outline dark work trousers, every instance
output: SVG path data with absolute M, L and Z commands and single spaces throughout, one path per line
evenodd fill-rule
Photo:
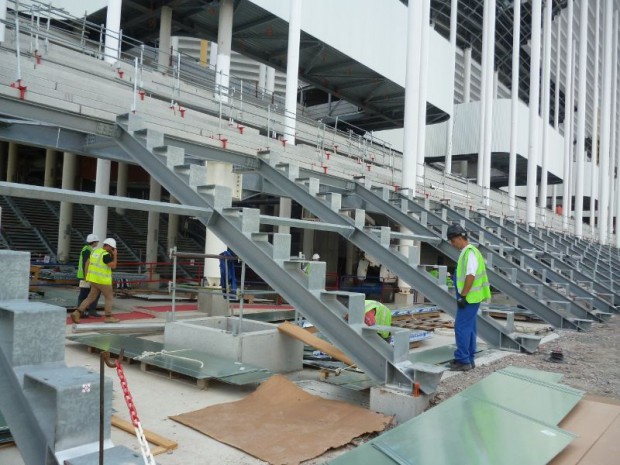
M 464 364 L 473 364 L 476 350 L 477 324 L 477 314 L 481 303 L 468 304 L 463 308 L 457 308 L 457 313 L 455 321 L 455 336 L 457 349 L 454 353 L 454 360 Z
M 86 298 L 89 294 L 91 289 L 90 288 L 82 288 L 81 286 L 78 298 L 77 304 L 78 308 L 80 305 Z M 94 300 L 87 310 L 87 314 L 90 316 L 97 316 L 96 310 L 100 296 L 98 296 L 96 300 Z

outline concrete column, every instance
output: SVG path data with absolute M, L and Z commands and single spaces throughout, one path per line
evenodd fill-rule
M 44 185 L 46 187 L 55 187 L 56 168 L 57 158 L 57 152 L 53 149 L 46 149 L 45 160 Z
M 7 6 L 8 0 L 0 0 L 0 43 L 4 42 L 5 40 L 5 25 L 2 21 L 6 20 L 7 10 Z
M 73 207 L 73 203 L 64 201 L 60 203 L 58 239 L 57 255 L 59 261 L 63 263 L 69 262 L 73 257 L 70 256 L 71 239 L 71 230 Z M 63 156 L 62 173 L 62 189 L 70 190 L 74 189 L 77 163 L 77 155 L 66 151 Z M 81 231 L 87 235 L 90 231 Z
M 543 66 L 542 81 L 543 85 L 542 104 L 543 143 L 541 156 L 541 176 L 539 196 L 538 202 L 541 214 L 543 225 L 546 225 L 547 211 L 548 177 L 548 159 L 550 131 L 551 129 L 549 122 L 550 116 L 550 96 L 551 54 L 551 43 L 552 39 L 551 35 L 552 19 L 552 2 L 546 0 L 544 11 L 544 44 Z
M 259 73 L 257 85 L 258 89 L 258 95 L 262 97 L 262 95 L 263 97 L 265 92 L 266 82 L 267 66 L 264 64 L 259 64 Z
M 152 266 L 151 263 L 157 262 L 158 258 L 159 226 L 160 214 L 159 212 L 149 211 L 148 216 L 148 225 L 146 249 L 146 257 L 147 267 Z M 161 199 L 161 185 L 151 176 L 150 181 L 149 200 L 159 202 Z
M 555 214 L 557 205 L 557 185 L 553 184 L 555 185 L 552 185 L 552 198 L 551 209 L 553 213 L 554 214 Z
M 167 251 L 177 245 L 178 238 L 179 224 L 179 215 L 173 214 L 169 214 L 168 217 L 167 242 Z M 178 200 L 170 195 L 170 204 L 179 204 Z
M 487 76 L 489 68 L 487 63 L 489 60 L 488 52 L 489 53 L 488 45 L 489 35 L 488 31 L 489 15 L 489 6 L 488 2 L 484 2 L 483 17 L 483 26 L 481 56 L 481 70 L 480 93 L 480 115 L 479 132 L 476 183 L 479 187 L 484 187 L 484 156 L 485 124 L 486 102 L 487 94 L 486 89 L 488 81 Z
M 292 200 L 289 198 L 281 197 L 279 201 L 279 218 L 291 218 Z M 278 226 L 278 233 L 290 234 L 290 226 Z
M 206 184 L 216 184 L 223 185 L 233 188 L 234 176 L 232 172 L 232 167 L 229 163 L 208 161 L 207 166 L 207 180 Z M 204 274 L 205 281 L 208 285 L 219 286 L 220 282 L 220 278 L 219 261 L 215 259 L 205 259 Z M 206 229 L 205 254 L 219 254 L 226 250 L 227 245 L 221 240 L 207 227 Z
M 6 182 L 17 182 L 17 168 L 18 148 L 17 144 L 13 142 L 9 142 L 8 149 L 8 153 L 6 177 Z
M 275 69 L 271 67 L 267 67 L 266 76 L 266 91 L 269 96 L 270 96 L 274 93 L 275 89 Z
M 120 26 L 121 16 L 122 0 L 108 0 L 106 23 L 105 50 L 105 55 L 104 60 L 109 63 L 114 63 L 119 59 L 120 51 Z
M 483 193 L 485 207 L 490 207 L 490 201 L 491 170 L 492 154 L 492 137 L 493 115 L 493 104 L 497 94 L 497 89 L 498 75 L 494 65 L 495 49 L 496 0 L 488 0 L 489 12 L 488 29 L 489 39 L 487 42 L 488 53 L 487 66 L 487 82 L 486 87 L 487 97 L 485 103 L 485 123 L 484 158 L 483 181 L 484 189 Z
M 614 15 L 613 35 L 612 56 L 612 91 L 611 114 L 610 156 L 608 173 L 609 179 L 609 218 L 608 222 L 609 228 L 609 237 L 611 238 L 613 234 L 613 219 L 615 211 L 614 199 L 616 199 L 615 186 L 615 166 L 617 146 L 616 128 L 617 114 L 617 84 L 618 74 L 617 69 L 618 61 L 617 57 L 618 53 L 618 29 L 619 25 L 618 16 L 618 10 L 615 10 Z
M 230 73 L 231 50 L 234 2 L 233 0 L 220 0 L 220 6 L 218 28 L 217 62 L 216 71 L 216 92 L 221 95 L 223 101 L 227 101 Z
M 315 247 L 314 246 L 314 230 L 306 229 L 303 234 L 303 253 L 307 260 L 310 260 L 314 252 Z
M 95 189 L 95 194 L 104 195 L 109 195 L 109 189 L 111 165 L 111 161 L 107 160 L 99 159 L 97 161 L 97 167 Z M 94 206 L 93 221 L 93 232 L 103 241 L 107 236 L 108 211 L 108 207 L 96 205 Z
M 421 49 L 420 66 L 420 90 L 418 102 L 418 122 L 417 145 L 417 158 L 416 175 L 419 180 L 424 180 L 424 175 L 426 128 L 426 112 L 427 98 L 428 76 L 429 48 L 430 22 L 430 0 L 423 0 L 422 7 Z
M 514 4 L 513 17 L 513 40 L 512 63 L 511 90 L 511 133 L 509 163 L 509 182 L 508 189 L 510 210 L 514 212 L 516 205 L 515 193 L 516 185 L 516 179 L 517 143 L 519 135 L 518 132 L 518 104 L 519 100 L 520 42 L 521 6 L 521 2 L 517 0 Z
M 411 195 L 415 195 L 417 184 L 416 170 L 417 158 L 418 110 L 420 75 L 420 61 L 421 55 L 420 42 L 422 23 L 422 0 L 412 0 L 408 5 L 406 64 L 405 98 L 403 143 L 402 188 L 411 189 Z
M 300 44 L 301 22 L 301 0 L 290 0 L 290 10 L 288 40 L 287 65 L 286 82 L 285 107 L 284 130 L 284 138 L 290 145 L 295 145 L 297 102 Z
M 559 112 L 560 104 L 561 64 L 561 44 L 562 18 L 560 14 L 557 21 L 556 44 L 556 59 L 555 74 L 554 117 L 554 126 L 557 132 L 559 128 Z
M 573 212 L 574 181 L 574 164 L 573 160 L 575 159 L 575 143 L 570 143 L 570 154 L 569 158 L 570 162 L 568 165 L 569 169 L 569 177 L 568 208 L 568 212 Z M 574 103 L 576 99 L 577 75 L 575 67 L 577 60 L 577 45 L 574 39 L 572 49 L 573 53 L 572 62 L 573 67 L 571 87 L 571 108 L 574 108 Z M 570 136 L 570 140 L 574 141 L 576 130 L 576 120 L 574 110 L 571 114 Z
M 572 162 L 571 156 L 572 138 L 572 110 L 573 106 L 571 85 L 574 68 L 572 60 L 573 58 L 573 0 L 568 0 L 567 11 L 567 40 L 566 42 L 565 93 L 564 135 L 564 157 L 563 180 L 562 210 L 563 212 L 563 229 L 567 231 L 568 225 L 568 219 L 570 215 L 570 166 Z
M 607 245 L 608 237 L 609 182 L 609 179 L 605 171 L 609 167 L 610 151 L 611 117 L 612 61 L 613 13 L 613 4 L 609 0 L 605 2 L 604 25 L 603 88 L 602 101 L 601 135 L 600 166 L 601 179 L 599 193 L 599 226 L 598 230 L 600 244 Z
M 218 46 L 217 42 L 210 42 L 209 45 L 209 67 L 212 69 L 217 69 Z
M 526 218 L 528 225 L 536 226 L 536 204 L 537 172 L 539 145 L 538 137 L 539 121 L 540 68 L 541 28 L 541 0 L 532 0 L 531 38 L 530 77 L 529 120 L 528 162 L 527 175 L 527 213 Z
M 594 53 L 594 68 L 593 93 L 592 132 L 592 143 L 591 162 L 592 166 L 591 173 L 590 196 L 590 223 L 593 236 L 595 236 L 596 221 L 596 201 L 598 186 L 596 169 L 598 161 L 599 137 L 599 60 L 600 38 L 600 0 L 596 0 L 595 15 L 595 25 L 594 32 L 595 38 Z
M 450 33 L 450 40 L 452 56 L 452 62 L 451 60 L 452 70 L 453 84 L 454 86 L 456 63 L 456 53 L 457 49 L 456 45 L 457 29 L 458 0 L 451 0 Z M 454 124 L 454 95 L 455 93 L 453 85 L 453 89 L 451 103 L 451 115 L 448 124 L 446 147 L 445 171 L 448 175 L 452 170 L 452 150 L 453 144 L 452 144 Z
M 122 162 L 118 162 L 117 171 L 117 182 L 116 195 L 119 197 L 127 197 L 128 176 L 128 172 L 129 164 Z M 125 209 L 116 207 L 116 213 L 120 215 L 125 215 Z
M 472 50 L 471 45 L 464 50 L 464 89 L 463 102 L 468 104 L 471 100 L 471 76 L 472 54 Z
M 164 70 L 170 67 L 170 56 L 172 21 L 172 8 L 168 6 L 162 6 L 160 16 L 159 42 L 158 53 L 158 63 L 160 70 Z
M 585 157 L 585 152 L 584 148 L 585 136 L 586 99 L 587 99 L 586 89 L 588 37 L 588 10 L 589 4 L 588 0 L 581 0 L 580 9 L 579 55 L 578 83 L 579 83 L 577 102 L 577 132 L 576 163 L 576 173 L 584 173 Z M 574 232 L 577 237 L 582 237 L 583 233 L 583 203 L 584 177 L 581 175 L 576 176 L 575 201 L 575 227 Z
M 498 70 L 494 70 L 493 75 L 492 99 L 496 99 L 498 98 L 499 84 L 499 74 Z

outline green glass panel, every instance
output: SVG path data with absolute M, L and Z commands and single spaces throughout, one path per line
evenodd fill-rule
M 453 344 L 451 345 L 441 346 L 426 350 L 418 351 L 414 351 L 409 354 L 409 360 L 414 363 L 419 362 L 431 364 L 441 364 L 453 360 L 455 351 L 457 347 Z M 477 344 L 477 354 L 487 349 L 487 344 Z
M 510 366 L 498 371 L 501 373 L 509 373 L 522 376 L 552 383 L 556 383 L 560 381 L 563 377 L 563 375 L 559 373 L 548 372 L 514 366 Z

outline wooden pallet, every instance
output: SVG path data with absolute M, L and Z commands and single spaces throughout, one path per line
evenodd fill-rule
M 399 321 L 420 320 L 435 319 L 441 317 L 441 312 L 437 311 L 431 311 L 433 312 L 416 313 L 408 315 L 402 315 L 393 317 L 391 321 Z
M 395 326 L 415 330 L 432 331 L 437 328 L 454 328 L 454 321 L 448 321 L 437 318 L 433 318 L 431 319 L 426 319 L 419 321 L 412 320 L 404 321 L 393 321 L 391 325 Z

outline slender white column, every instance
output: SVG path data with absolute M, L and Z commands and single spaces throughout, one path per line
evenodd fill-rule
M 529 130 L 528 153 L 527 182 L 527 213 L 526 218 L 528 225 L 536 226 L 536 195 L 537 179 L 538 149 L 539 143 L 538 139 L 539 119 L 540 69 L 541 25 L 541 0 L 532 0 L 531 39 L 530 84 L 529 109 Z
M 463 82 L 464 87 L 463 102 L 468 104 L 471 100 L 471 81 L 472 59 L 472 50 L 471 46 L 464 49 L 464 78 Z
M 516 180 L 517 143 L 519 135 L 518 132 L 518 104 L 519 100 L 520 40 L 521 6 L 520 0 L 514 2 L 513 21 L 513 40 L 512 63 L 511 90 L 511 133 L 509 163 L 509 184 L 508 189 L 510 210 L 514 212 L 516 204 L 515 196 Z
M 272 95 L 274 93 L 275 89 L 275 69 L 272 67 L 267 67 L 266 82 L 266 91 L 268 95 Z
M 567 11 L 567 27 L 565 80 L 565 93 L 564 120 L 563 124 L 564 132 L 564 156 L 563 179 L 562 212 L 562 219 L 563 229 L 567 231 L 568 225 L 568 220 L 570 213 L 570 164 L 573 162 L 570 156 L 572 143 L 572 108 L 573 108 L 571 87 L 573 72 L 573 62 L 572 64 L 573 53 L 572 49 L 573 45 L 573 0 L 568 0 Z
M 258 92 L 260 96 L 264 95 L 266 84 L 266 80 L 267 66 L 264 64 L 259 64 L 259 72 L 257 85 L 258 87 Z
M 157 262 L 158 255 L 159 229 L 160 212 L 149 211 L 148 215 L 148 219 L 146 251 L 146 263 L 153 263 Z M 149 200 L 157 202 L 161 201 L 161 185 L 151 176 L 150 183 Z
M 492 95 L 493 99 L 497 99 L 498 98 L 499 86 L 499 74 L 498 70 L 494 70 L 493 75 L 493 80 Z
M 605 12 L 603 16 L 605 22 L 604 27 L 603 85 L 602 104 L 601 133 L 600 164 L 601 176 L 601 180 L 599 192 L 599 226 L 598 230 L 600 244 L 607 244 L 608 226 L 609 190 L 609 179 L 604 170 L 609 166 L 610 153 L 611 111 L 612 46 L 613 26 L 613 5 L 611 1 L 605 1 Z
M 480 118 L 479 131 L 478 152 L 477 167 L 476 182 L 478 186 L 484 187 L 484 155 L 485 127 L 486 99 L 488 95 L 486 91 L 488 80 L 487 75 L 489 69 L 487 63 L 489 59 L 488 55 L 489 51 L 488 46 L 489 36 L 488 32 L 489 14 L 489 2 L 484 2 L 483 17 L 483 27 L 481 56 L 481 70 L 480 93 Z
M 0 43 L 4 42 L 5 38 L 5 25 L 2 21 L 6 20 L 7 8 L 7 6 L 8 0 L 0 0 Z
M 576 99 L 577 75 L 577 71 L 575 67 L 577 62 L 577 45 L 574 39 L 572 49 L 573 53 L 572 60 L 573 67 L 571 87 L 571 108 L 573 108 L 570 121 L 571 125 L 570 131 L 570 141 L 574 141 L 576 133 L 576 119 L 574 111 L 574 103 Z M 575 169 L 574 163 L 575 157 L 575 144 L 571 142 L 570 147 L 570 154 L 568 168 L 569 166 L 569 180 L 568 187 L 569 185 L 568 200 L 568 211 L 570 216 L 574 213 L 573 206 L 573 198 L 575 190 L 575 181 L 574 183 Z
M 172 248 L 177 245 L 179 226 L 179 215 L 171 214 L 168 215 L 167 238 L 167 249 L 168 251 Z M 171 204 L 179 204 L 178 200 L 171 195 L 169 200 Z
M 552 201 L 551 208 L 553 213 L 555 214 L 557 206 L 557 185 L 555 184 L 553 185 L 552 186 Z
M 288 41 L 287 66 L 285 100 L 284 137 L 288 144 L 295 145 L 297 103 L 300 45 L 301 21 L 301 0 L 290 0 L 290 11 Z
M 118 60 L 120 53 L 120 26 L 121 16 L 122 0 L 108 0 L 106 23 L 105 50 L 105 55 L 104 60 L 109 63 L 114 63 Z
M 209 161 L 207 164 L 207 170 L 206 183 L 224 185 L 233 188 L 234 176 L 232 173 L 232 164 L 221 162 Z M 205 259 L 204 264 L 204 275 L 206 283 L 213 286 L 219 286 L 220 282 L 220 278 L 219 261 L 215 259 Z M 206 254 L 219 254 L 226 250 L 226 244 L 221 240 L 208 227 L 206 228 L 205 251 Z
M 609 229 L 609 237 L 613 237 L 613 219 L 615 212 L 615 202 L 616 197 L 615 190 L 615 163 L 617 147 L 616 127 L 617 115 L 617 81 L 618 77 L 617 68 L 618 62 L 617 58 L 618 50 L 618 29 L 619 25 L 618 16 L 618 9 L 614 13 L 613 34 L 612 57 L 612 99 L 611 106 L 610 155 L 608 175 L 609 177 L 609 217 L 608 221 Z
M 615 182 L 616 184 L 616 193 L 614 197 L 615 203 L 616 228 L 615 233 L 615 246 L 620 249 L 620 179 L 620 101 L 618 101 L 618 112 L 616 129 L 617 133 L 616 146 L 616 151 L 615 155 L 616 159 L 616 166 L 617 174 Z
M 108 195 L 109 191 L 111 164 L 109 160 L 98 159 L 95 184 L 95 194 L 102 195 Z M 103 240 L 107 235 L 108 211 L 108 207 L 96 205 L 94 206 L 93 221 L 93 232 Z
M 56 168 L 57 160 L 57 152 L 53 149 L 46 149 L 45 158 L 44 187 L 55 187 Z
M 8 147 L 7 169 L 6 176 L 6 182 L 16 182 L 17 170 L 18 146 L 15 142 L 9 142 Z
M 555 81 L 555 85 L 554 112 L 554 126 L 557 132 L 559 128 L 559 114 L 560 104 L 561 70 L 561 52 L 562 48 L 561 46 L 562 16 L 560 15 L 557 20 L 556 51 Z
M 548 158 L 550 131 L 549 119 L 550 115 L 550 85 L 551 63 L 551 35 L 552 13 L 552 2 L 546 0 L 544 11 L 544 45 L 543 66 L 542 81 L 543 85 L 542 110 L 543 138 L 543 143 L 541 157 L 541 176 L 539 198 L 539 206 L 543 225 L 546 225 L 547 211 L 548 171 Z
M 416 172 L 417 154 L 418 112 L 419 86 L 420 76 L 419 72 L 421 51 L 419 41 L 422 24 L 421 6 L 423 0 L 410 0 L 408 7 L 406 73 L 403 148 L 402 187 L 411 190 L 411 194 L 415 195 L 417 184 Z
M 292 202 L 291 198 L 281 197 L 279 204 L 279 218 L 291 218 Z M 281 233 L 290 234 L 290 226 L 278 226 L 278 232 Z
M 496 0 L 486 0 L 489 6 L 488 33 L 488 37 L 487 46 L 488 50 L 487 67 L 487 77 L 485 106 L 484 121 L 484 162 L 483 178 L 484 194 L 484 203 L 485 207 L 490 207 L 490 201 L 491 169 L 492 155 L 492 137 L 493 115 L 493 104 L 496 97 L 497 89 L 496 79 L 498 79 L 498 75 L 494 68 L 495 63 L 494 59 L 495 55 L 495 34 L 496 12 Z
M 422 7 L 422 26 L 421 30 L 422 38 L 421 42 L 420 75 L 420 90 L 418 104 L 417 162 L 416 171 L 418 182 L 423 182 L 424 176 L 425 153 L 426 127 L 426 112 L 427 98 L 428 76 L 429 45 L 430 25 L 429 27 L 430 17 L 430 0 L 423 0 Z
M 164 69 L 170 66 L 170 58 L 171 54 L 170 50 L 171 42 L 172 18 L 172 9 L 168 6 L 162 6 L 160 16 L 159 44 L 158 49 L 158 65 L 163 69 Z
M 227 101 L 228 90 L 230 77 L 231 46 L 232 42 L 232 33 L 234 4 L 234 0 L 220 0 L 220 7 L 218 25 L 217 65 L 216 68 L 216 93 L 222 96 L 222 101 Z
M 128 176 L 128 172 L 129 164 L 122 162 L 118 162 L 117 169 L 117 182 L 116 195 L 119 197 L 127 197 Z M 116 213 L 120 215 L 124 215 L 126 209 L 116 207 Z
M 71 230 L 73 207 L 72 202 L 60 202 L 59 221 L 58 240 L 57 253 L 58 259 L 62 264 L 67 262 L 73 257 L 70 257 L 71 237 Z M 65 152 L 63 156 L 62 179 L 61 185 L 63 189 L 71 190 L 74 189 L 77 158 L 74 153 Z M 89 233 L 87 230 L 82 233 Z
M 218 44 L 215 42 L 211 41 L 210 43 L 209 41 L 209 67 L 212 69 L 217 69 Z
M 576 168 L 577 175 L 576 178 L 575 201 L 575 228 L 574 232 L 577 237 L 582 237 L 583 233 L 583 204 L 584 178 L 582 174 L 584 172 L 585 158 L 584 144 L 585 140 L 585 127 L 586 105 L 587 94 L 586 93 L 586 83 L 588 39 L 588 14 L 589 4 L 588 0 L 581 0 L 580 13 L 579 52 L 579 76 L 578 81 L 579 85 L 577 103 L 577 127 Z
M 450 30 L 450 40 L 452 55 L 452 74 L 453 80 L 455 79 L 456 59 L 456 53 L 457 49 L 456 45 L 457 29 L 458 0 L 452 0 L 451 3 Z M 453 88 L 451 103 L 451 112 L 450 119 L 448 123 L 447 134 L 446 148 L 445 171 L 447 174 L 451 173 L 452 163 L 452 143 L 454 124 L 454 85 Z

